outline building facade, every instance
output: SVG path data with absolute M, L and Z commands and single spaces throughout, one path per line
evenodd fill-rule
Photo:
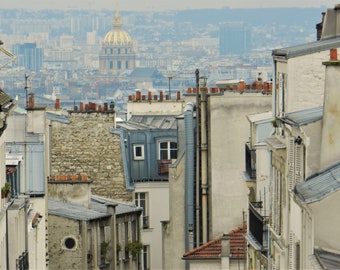
M 136 67 L 136 51 L 135 44 L 131 37 L 127 32 L 122 29 L 122 19 L 120 14 L 118 10 L 114 16 L 113 24 L 113 28 L 106 34 L 102 43 L 102 47 L 99 56 L 99 72 L 106 75 L 113 74 L 117 75 L 125 71 L 132 70 Z

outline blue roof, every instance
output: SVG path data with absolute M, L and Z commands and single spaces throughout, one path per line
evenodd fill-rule
M 322 171 L 307 178 L 306 181 L 297 184 L 295 188 L 296 193 L 304 202 L 308 203 L 312 203 L 318 201 L 339 190 L 340 188 L 340 162 Z
M 69 117 L 65 115 L 55 114 L 50 112 L 46 112 L 46 118 L 52 121 L 55 121 L 67 124 L 71 123 L 70 122 Z
M 91 209 L 94 209 L 98 211 L 105 212 L 106 212 L 106 208 L 105 204 L 109 203 L 112 204 L 116 204 L 116 216 L 127 214 L 130 214 L 136 212 L 142 212 L 142 208 L 134 206 L 133 204 L 130 204 L 114 200 L 92 195 L 91 198 Z
M 287 59 L 306 55 L 323 51 L 329 50 L 333 48 L 339 48 L 340 46 L 340 37 L 336 37 L 338 38 L 333 38 L 322 40 L 312 42 L 304 44 L 289 47 L 277 49 L 272 50 L 272 55 L 274 58 L 277 57 Z
M 286 114 L 285 117 L 281 118 L 282 121 L 293 126 L 299 126 L 304 125 L 315 122 L 322 119 L 323 115 L 323 108 L 322 106 L 314 108 L 308 109 L 307 109 Z
M 53 200 L 49 199 L 48 202 L 48 214 L 51 215 L 59 216 L 64 217 L 71 219 L 85 221 L 94 220 L 111 216 L 111 214 L 110 214 L 105 211 L 105 213 L 96 210 L 90 209 L 80 205 L 68 203 L 57 200 Z

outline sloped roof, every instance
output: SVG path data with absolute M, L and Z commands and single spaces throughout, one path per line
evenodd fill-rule
M 111 216 L 112 215 L 106 212 L 105 213 L 95 210 L 87 208 L 83 206 L 69 203 L 61 202 L 63 201 L 49 199 L 48 202 L 48 214 L 51 215 L 59 216 L 64 217 L 71 219 L 85 221 L 93 220 Z
M 168 115 L 134 115 L 126 122 L 121 122 L 117 123 L 117 127 L 122 128 L 128 130 L 133 130 L 154 129 L 164 129 L 162 130 L 171 129 L 176 129 L 177 125 L 176 116 Z
M 295 192 L 299 198 L 301 198 L 304 202 L 308 203 L 312 203 L 318 201 L 339 190 L 340 188 L 340 162 L 329 167 L 322 171 L 307 178 L 306 181 L 297 184 L 295 188 Z
M 1 107 L 8 103 L 12 101 L 11 97 L 7 94 L 1 89 L 0 90 L 0 105 Z
M 272 56 L 287 59 L 306 55 L 323 51 L 329 50 L 333 48 L 339 48 L 340 46 L 340 37 L 336 37 L 338 38 L 333 38 L 329 39 L 316 41 L 289 47 L 277 49 L 272 50 Z
M 307 109 L 286 114 L 285 117 L 281 118 L 282 121 L 293 126 L 299 126 L 304 125 L 315 122 L 322 119 L 323 115 L 323 106 L 319 106 L 321 107 L 318 107 Z
M 339 269 L 340 261 L 340 254 L 331 252 L 321 249 L 315 249 L 314 252 L 315 256 L 317 260 L 323 267 L 322 269 Z
M 220 257 L 222 246 L 221 247 L 222 241 L 222 235 L 192 250 L 187 252 L 183 255 L 183 259 L 187 260 L 191 260 L 195 259 L 199 260 L 204 259 L 209 259 L 213 260 L 216 259 L 220 259 Z M 230 237 L 230 250 L 231 258 L 235 259 L 241 259 L 245 258 L 245 249 L 246 241 L 244 237 L 244 233 L 246 233 L 246 225 L 242 226 L 242 225 L 227 233 Z
M 142 208 L 134 206 L 134 205 L 114 200 L 92 195 L 91 198 L 91 209 L 95 209 L 97 211 L 105 213 L 107 211 L 105 205 L 108 203 L 117 205 L 116 206 L 116 214 L 117 216 L 122 215 L 129 214 L 137 212 L 142 212 Z
M 155 69 L 153 68 L 135 68 L 131 73 L 129 76 L 129 77 L 134 78 L 145 78 L 156 79 L 160 79 L 164 77 L 164 76 Z

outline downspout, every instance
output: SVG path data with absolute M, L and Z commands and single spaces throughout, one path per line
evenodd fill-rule
M 208 193 L 207 195 L 208 183 L 208 177 L 207 172 L 208 168 L 207 163 L 207 152 L 208 148 L 207 141 L 207 102 L 206 88 L 204 84 L 203 92 L 202 90 L 201 93 L 200 109 L 201 115 L 201 128 L 200 126 L 201 132 L 201 178 L 202 206 L 202 239 L 203 243 L 208 243 L 208 205 L 207 201 Z
M 195 230 L 196 234 L 196 243 L 195 247 L 199 247 L 201 243 L 200 238 L 200 212 L 201 208 L 200 201 L 200 127 L 200 114 L 199 107 L 200 103 L 199 101 L 200 99 L 199 94 L 200 90 L 199 79 L 199 71 L 197 68 L 195 72 L 196 78 L 196 204 L 195 208 L 196 212 L 196 226 Z
M 185 107 L 184 117 L 185 129 L 185 191 L 185 251 L 187 252 L 193 248 L 193 243 L 194 209 L 194 153 L 195 147 L 194 142 L 195 138 L 194 133 L 194 116 L 193 118 L 194 104 L 189 102 Z
M 272 101 L 273 107 L 273 116 L 275 120 L 276 116 L 276 93 L 277 95 L 276 90 L 277 90 L 276 87 L 276 81 L 277 73 L 276 75 L 277 69 L 276 63 L 277 63 L 273 58 L 273 78 L 272 87 L 273 91 L 272 89 L 273 103 Z
M 272 177 L 273 172 L 272 165 L 272 152 L 270 149 L 270 165 L 269 182 L 269 212 L 268 216 L 271 216 L 272 214 L 272 195 L 271 197 L 272 191 Z M 269 225 L 268 230 L 267 228 L 268 238 L 268 268 L 266 269 L 271 269 L 271 245 L 270 240 L 271 242 L 270 235 L 270 228 L 269 228 L 271 225 L 269 222 Z

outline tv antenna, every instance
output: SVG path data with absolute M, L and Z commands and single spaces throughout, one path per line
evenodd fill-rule
M 25 74 L 25 88 L 24 86 L 26 97 L 26 110 L 28 107 L 28 90 L 30 87 L 28 85 L 28 78 L 31 76 L 27 74 Z

